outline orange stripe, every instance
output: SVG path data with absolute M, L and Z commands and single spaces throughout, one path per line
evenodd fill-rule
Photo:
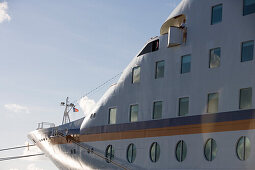
M 142 138 L 153 137 L 168 136 L 181 135 L 190 134 L 207 133 L 218 132 L 233 131 L 246 130 L 255 129 L 255 119 L 250 119 L 246 120 L 232 121 L 226 122 L 210 123 L 200 124 L 172 127 L 156 128 L 140 130 L 125 131 L 121 132 L 105 133 L 96 134 L 82 135 L 79 136 L 79 141 L 82 142 L 90 142 L 99 141 L 116 140 L 127 139 Z M 63 144 L 68 142 L 62 138 L 55 138 L 54 140 L 53 138 L 53 143 L 58 144 Z

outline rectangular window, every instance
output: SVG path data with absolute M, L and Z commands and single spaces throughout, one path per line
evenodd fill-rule
M 240 89 L 239 105 L 239 109 L 247 109 L 251 108 L 252 104 L 252 88 L 243 88 L 245 89 Z
M 208 96 L 207 111 L 209 113 L 217 113 L 218 111 L 218 103 L 219 97 L 218 93 L 209 93 Z
M 179 98 L 179 116 L 183 116 L 187 114 L 188 114 L 189 110 L 189 97 L 182 97 L 184 98 Z
M 243 14 L 244 16 L 252 13 L 255 13 L 255 0 L 243 0 Z
M 130 108 L 130 122 L 134 122 L 138 121 L 138 112 L 139 108 L 138 104 L 134 105 L 131 105 Z
M 216 68 L 220 66 L 220 60 L 221 52 L 221 48 L 213 48 L 215 49 L 211 49 L 210 52 L 209 67 L 210 68 Z
M 184 42 L 184 32 L 186 29 L 186 27 L 182 29 L 183 28 L 172 26 L 170 28 L 169 26 L 168 35 L 168 47 L 174 47 L 180 45 Z
M 155 78 L 156 79 L 165 77 L 164 76 L 164 61 L 158 61 L 160 62 L 156 62 Z
M 218 5 L 212 7 L 211 20 L 211 25 L 218 23 L 220 23 L 222 20 L 222 4 Z
M 133 67 L 132 76 L 132 83 L 139 83 L 140 81 L 140 67 L 139 66 L 134 68 Z
M 241 59 L 241 63 L 242 62 L 253 60 L 254 43 L 254 41 L 246 41 L 248 42 L 243 42 L 242 45 Z
M 109 117 L 108 124 L 116 124 L 116 118 L 117 108 L 110 108 L 109 111 Z
M 186 73 L 190 72 L 191 66 L 191 55 L 184 55 L 186 56 L 182 56 L 181 63 L 181 73 L 184 74 L 182 73 Z
M 158 102 L 154 102 L 153 107 L 153 119 L 158 119 L 162 118 L 162 101 L 156 101 Z

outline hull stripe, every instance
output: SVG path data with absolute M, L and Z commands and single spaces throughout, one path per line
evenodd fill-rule
M 166 136 L 183 135 L 192 134 L 205 133 L 220 132 L 233 131 L 248 130 L 255 129 L 255 122 L 254 118 L 249 120 L 231 121 L 230 122 L 208 123 L 203 124 L 189 125 L 173 127 L 157 128 L 142 130 L 137 130 L 121 132 L 105 133 L 100 134 L 82 135 L 80 137 L 80 141 L 83 142 L 101 141 L 112 140 L 130 139 L 137 138 L 142 138 L 155 137 Z
M 140 130 L 156 128 L 171 127 L 199 124 L 210 123 L 214 123 L 230 121 L 242 120 L 251 119 L 255 119 L 255 110 L 251 109 L 249 110 L 244 110 L 228 112 L 217 113 L 213 114 L 209 114 L 190 116 L 181 117 L 164 119 L 138 122 L 127 123 L 110 125 L 101 126 L 86 128 L 82 130 L 81 134 L 90 134 L 105 133 L 120 132 L 134 130 Z
M 116 125 L 100 126 L 100 133 L 97 130 L 99 130 L 99 127 L 94 127 L 97 129 L 88 128 L 86 133 L 79 136 L 79 141 L 82 142 L 105 141 L 110 140 L 116 140 L 127 139 L 142 138 L 155 137 L 166 136 L 183 135 L 192 134 L 207 133 L 218 132 L 233 131 L 248 130 L 255 129 L 255 115 L 254 110 L 245 110 L 241 111 L 229 112 L 222 113 L 193 116 L 177 118 L 157 120 L 144 122 L 136 122 L 132 128 L 127 125 L 131 125 L 134 123 L 130 123 L 122 125 Z M 68 142 L 62 138 L 55 138 L 53 143 L 62 144 Z M 120 129 L 111 129 L 114 127 Z M 126 130 L 123 131 L 124 126 Z M 131 128 L 131 130 L 127 130 L 127 129 Z

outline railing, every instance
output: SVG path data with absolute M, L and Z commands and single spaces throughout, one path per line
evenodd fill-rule
M 55 125 L 54 123 L 44 122 L 40 122 L 42 123 L 38 123 L 38 125 L 37 129 L 51 128 L 56 126 Z
M 96 151 L 95 152 L 93 148 L 90 148 L 86 146 L 82 145 L 82 143 L 80 143 L 80 141 L 75 138 L 74 137 L 70 135 L 66 135 L 58 131 L 57 132 L 57 136 L 61 137 L 66 139 L 67 141 L 72 142 L 78 146 L 82 149 L 86 150 L 88 154 L 89 153 L 94 154 L 94 155 L 103 159 L 107 161 L 107 162 L 112 164 L 120 168 L 121 169 L 128 170 L 127 168 L 120 164 L 106 157 L 102 154 Z

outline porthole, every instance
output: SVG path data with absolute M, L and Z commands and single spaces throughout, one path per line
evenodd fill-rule
M 136 157 L 136 148 L 134 144 L 129 144 L 127 150 L 127 159 L 129 163 L 133 163 Z
M 210 138 L 211 139 L 208 139 L 204 147 L 204 152 L 205 158 L 207 161 L 211 161 L 215 159 L 217 151 L 217 147 L 216 142 L 214 139 Z
M 157 162 L 159 160 L 160 152 L 160 147 L 158 143 L 156 142 L 152 143 L 152 144 L 150 148 L 150 158 L 152 162 Z
M 176 153 L 175 153 L 177 161 L 180 162 L 184 161 L 186 157 L 187 153 L 187 148 L 186 143 L 182 140 L 181 140 L 177 143 L 176 148 Z
M 108 145 L 105 152 L 106 162 L 108 163 L 112 162 L 111 161 L 114 157 L 114 150 L 112 145 Z
M 250 154 L 251 146 L 250 139 L 249 141 L 248 137 L 243 136 L 239 138 L 236 148 L 237 158 L 238 156 L 239 160 L 242 160 L 243 161 L 248 159 Z

